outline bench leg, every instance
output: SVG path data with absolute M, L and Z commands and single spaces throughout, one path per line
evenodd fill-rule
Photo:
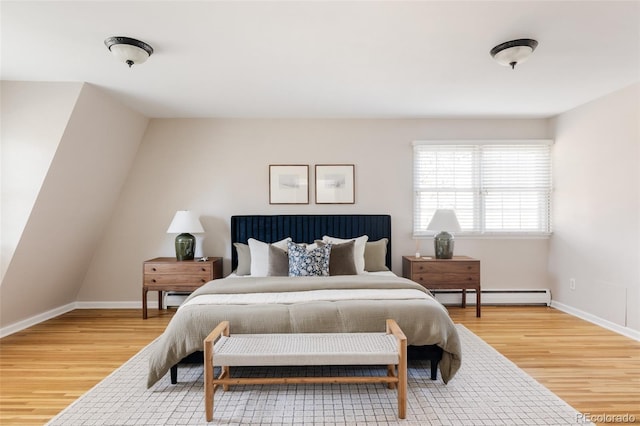
M 223 321 L 219 324 L 218 324 L 204 340 L 204 387 L 205 399 L 204 397 L 206 421 L 209 422 L 213 420 L 214 398 L 215 387 L 214 382 L 214 342 L 222 336 L 229 336 L 229 321 Z
M 222 366 L 221 369 L 221 373 L 220 378 L 230 378 L 231 376 L 231 371 L 229 366 Z M 225 384 L 224 386 L 223 384 L 223 389 L 224 391 L 228 391 L 230 388 L 230 386 Z
M 387 376 L 390 377 L 396 377 L 395 366 L 396 365 L 390 364 L 387 367 Z M 387 385 L 387 388 L 390 389 L 395 389 L 397 384 L 389 382 Z
M 407 363 L 406 358 L 400 360 L 400 364 L 398 366 L 398 378 L 399 380 L 397 388 L 398 396 L 398 417 L 401 419 L 406 419 L 407 388 Z
M 212 363 L 205 362 L 204 369 L 204 381 L 205 405 L 206 421 L 209 422 L 213 420 L 213 403 L 214 395 L 213 372 L 213 367 Z
M 397 387 L 398 397 L 398 416 L 401 420 L 406 418 L 407 392 L 407 383 L 408 379 L 407 374 L 407 349 L 406 338 L 400 342 L 399 352 L 398 375 L 398 383 Z

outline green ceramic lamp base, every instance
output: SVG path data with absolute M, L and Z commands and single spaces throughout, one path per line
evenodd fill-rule
M 176 259 L 179 261 L 192 260 L 194 259 L 195 248 L 196 244 L 196 240 L 194 236 L 188 233 L 182 233 L 177 236 L 175 240 Z
M 434 239 L 434 243 L 435 255 L 436 259 L 450 259 L 453 257 L 454 245 L 454 239 L 453 235 L 447 232 L 443 231 L 436 235 Z

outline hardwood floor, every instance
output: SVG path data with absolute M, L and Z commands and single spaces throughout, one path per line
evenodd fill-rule
M 579 411 L 596 416 L 606 414 L 611 416 L 629 414 L 640 423 L 640 343 L 553 309 L 545 307 L 483 307 L 482 318 L 476 318 L 473 306 L 465 309 L 450 306 L 449 310 L 455 322 L 463 324 Z M 0 340 L 0 425 L 42 425 L 162 333 L 173 312 L 150 310 L 148 320 L 142 320 L 140 310 L 76 310 Z
M 448 308 L 455 323 L 461 323 L 581 413 L 591 413 L 594 417 L 604 415 L 626 415 L 635 417 L 635 422 L 640 423 L 640 343 L 628 338 L 549 307 L 482 307 L 482 318 L 476 318 L 473 309 Z
M 163 310 L 160 316 L 157 310 L 150 310 L 150 319 L 143 320 L 139 309 L 125 310 L 75 310 L 0 340 L 0 425 L 42 425 L 109 374 L 161 334 L 172 316 L 172 312 Z

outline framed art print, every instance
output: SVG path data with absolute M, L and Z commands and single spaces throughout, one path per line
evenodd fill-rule
M 315 176 L 316 204 L 355 204 L 355 167 L 352 163 L 351 165 L 343 164 L 329 165 L 324 164 L 315 166 Z
M 269 165 L 269 204 L 309 204 L 309 165 Z

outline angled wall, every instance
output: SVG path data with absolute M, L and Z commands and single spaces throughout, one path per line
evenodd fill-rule
M 56 149 L 5 274 L 0 289 L 0 323 L 4 327 L 74 302 L 99 241 L 109 220 L 146 128 L 149 119 L 125 107 L 94 86 L 83 84 Z M 31 114 L 38 114 L 38 100 L 35 96 L 31 107 Z
M 0 280 L 4 275 L 12 257 L 50 165 L 61 139 L 82 87 L 82 83 L 61 83 L 1 81 L 0 86 L 1 103 L 0 172 Z

